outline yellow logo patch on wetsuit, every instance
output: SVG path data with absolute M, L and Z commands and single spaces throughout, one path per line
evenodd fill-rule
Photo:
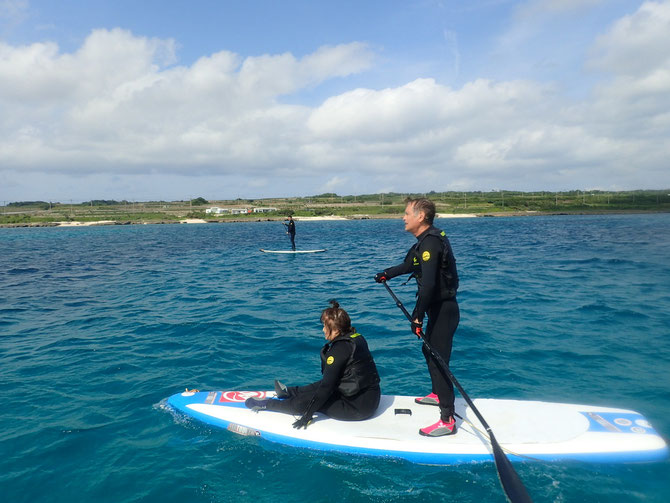
M 333 356 L 329 356 L 326 361 L 327 365 L 330 365 L 334 363 L 334 358 Z
M 413 257 L 413 265 L 415 266 L 419 265 L 419 263 L 417 257 Z
M 422 257 L 423 261 L 426 262 L 431 258 L 429 251 L 427 251 L 427 250 L 423 252 Z

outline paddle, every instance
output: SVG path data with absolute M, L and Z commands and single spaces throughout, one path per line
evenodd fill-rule
M 420 331 L 420 336 L 425 346 L 438 363 L 442 370 L 458 390 L 488 433 L 494 456 L 495 463 L 500 481 L 509 501 L 513 503 L 524 503 L 532 501 L 523 483 L 497 441 L 490 427 L 453 374 L 444 360 L 431 346 L 425 338 L 423 331 Z M 412 319 L 410 314 L 388 285 L 386 281 L 382 281 L 387 290 L 406 317 L 411 323 Z

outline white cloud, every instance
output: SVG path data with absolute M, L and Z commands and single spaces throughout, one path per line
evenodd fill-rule
M 60 54 L 55 43 L 36 43 L 28 46 L 14 47 L 0 42 L 0 80 L 3 84 L 0 94 L 0 101 L 17 102 L 17 107 L 36 108 L 48 105 L 76 105 L 91 99 L 104 98 L 139 79 L 159 71 L 155 60 L 174 61 L 174 42 L 134 37 L 128 32 L 118 29 L 110 31 L 97 29 L 86 40 L 83 46 L 75 54 Z
M 187 67 L 175 64 L 175 41 L 141 38 L 121 29 L 93 31 L 78 51 L 65 55 L 51 42 L 20 46 L 0 45 L 0 163 L 5 190 L 15 190 L 19 174 L 33 173 L 52 184 L 55 177 L 73 174 L 127 189 L 129 183 L 116 181 L 116 175 L 131 174 L 146 183 L 179 183 L 178 189 L 196 193 L 198 184 L 210 190 L 228 190 L 235 183 L 235 197 L 262 190 L 267 195 L 326 192 L 424 191 L 505 188 L 521 190 L 669 186 L 668 162 L 670 145 L 670 2 L 648 2 L 612 26 L 594 44 L 587 67 L 606 74 L 586 101 L 575 101 L 561 93 L 561 86 L 528 80 L 495 81 L 477 78 L 456 89 L 429 78 L 419 78 L 400 86 L 383 89 L 357 88 L 329 97 L 316 107 L 287 103 L 307 88 L 371 69 L 376 57 L 365 44 L 355 43 L 320 48 L 300 59 L 289 53 L 245 58 L 225 50 L 203 57 Z M 201 192 L 207 198 L 223 197 L 227 194 Z M 571 2 L 575 8 L 593 3 Z
M 605 34 L 598 39 L 588 63 L 590 68 L 608 72 L 611 78 L 596 88 L 592 105 L 590 110 L 597 128 L 602 133 L 625 141 L 629 138 L 647 144 L 647 157 L 649 153 L 667 154 L 666 147 L 670 132 L 670 44 L 670 2 L 645 2 L 637 12 L 621 19 Z M 653 143 L 660 143 L 655 148 Z
M 273 160 L 280 161 L 295 149 L 306 112 L 300 107 L 279 104 L 278 98 L 327 79 L 361 71 L 370 65 L 372 54 L 363 44 L 357 43 L 322 48 L 299 60 L 288 54 L 241 59 L 237 55 L 224 51 L 200 59 L 189 67 L 165 65 L 174 61 L 174 42 L 136 37 L 126 30 L 95 30 L 74 54 L 61 54 L 55 44 L 35 44 L 23 47 L 0 46 L 0 100 L 4 113 L 0 119 L 0 154 L 5 166 L 26 169 L 132 170 L 152 166 L 179 170 L 195 165 L 216 169 L 234 164 L 232 168 L 261 166 Z
M 625 16 L 614 24 L 610 31 L 598 38 L 589 63 L 592 68 L 611 72 L 620 75 L 627 75 L 635 77 L 643 76 L 662 68 L 667 70 L 670 62 L 670 2 L 646 2 L 633 14 Z
M 335 77 L 341 77 L 362 71 L 368 68 L 371 62 L 372 55 L 364 44 L 358 43 L 352 43 L 333 47 L 325 46 L 299 60 L 289 53 L 278 55 L 266 55 L 258 57 L 248 57 L 243 63 L 239 73 L 239 84 L 246 94 L 271 98 L 292 93 L 301 89 L 318 84 L 325 80 Z

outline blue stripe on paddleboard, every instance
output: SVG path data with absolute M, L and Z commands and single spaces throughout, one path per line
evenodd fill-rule
M 295 447 L 370 456 L 387 457 L 403 459 L 420 464 L 437 465 L 450 465 L 494 461 L 492 454 L 432 453 L 374 449 L 328 444 L 275 434 L 261 431 L 260 436 L 268 440 Z M 652 451 L 585 453 L 572 453 L 568 454 L 560 453 L 533 454 L 532 456 L 518 455 L 507 453 L 507 457 L 513 462 L 542 461 L 580 461 L 598 463 L 618 463 L 659 461 L 668 458 L 668 447 Z

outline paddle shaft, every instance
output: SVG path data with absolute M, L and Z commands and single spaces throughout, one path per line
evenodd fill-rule
M 493 449 L 494 459 L 498 472 L 501 483 L 509 500 L 513 503 L 524 503 L 532 501 L 525 487 L 495 437 L 490 427 L 451 371 L 449 367 L 440 354 L 435 351 L 427 340 L 422 330 L 420 330 L 419 336 L 430 353 L 438 363 L 444 373 L 458 390 L 487 432 Z M 393 299 L 409 321 L 412 322 L 412 317 L 405 307 L 388 285 L 386 281 L 382 281 L 383 284 Z

